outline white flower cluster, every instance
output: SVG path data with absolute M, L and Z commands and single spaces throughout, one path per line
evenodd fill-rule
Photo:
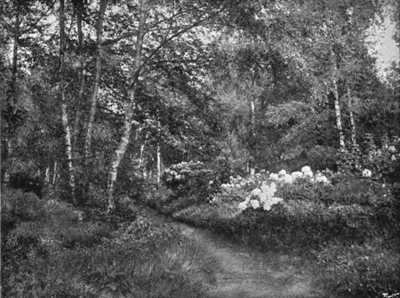
M 242 202 L 237 207 L 242 211 L 250 207 L 254 209 L 261 208 L 261 206 L 264 210 L 269 211 L 273 205 L 277 204 L 283 201 L 281 198 L 274 197 L 276 190 L 276 185 L 273 181 L 270 185 L 263 183 L 261 188 L 257 188 L 253 190 L 249 196 Z
M 372 172 L 368 169 L 364 169 L 362 173 L 362 177 L 372 177 Z
M 187 175 L 194 172 L 195 171 L 197 171 L 203 167 L 203 163 L 190 161 L 191 162 L 182 162 L 178 164 L 175 164 L 166 169 L 165 168 L 165 173 L 167 176 L 167 181 L 178 180 L 182 180 L 186 179 Z
M 241 177 L 240 175 L 236 176 L 237 177 L 230 176 L 230 181 L 229 183 L 221 184 L 221 188 L 225 190 L 226 190 L 234 188 L 242 188 L 250 186 L 254 184 L 254 182 L 252 178 L 250 177 L 246 179 Z
M 330 183 L 329 179 L 324 175 L 321 173 L 317 173 L 314 177 L 314 174 L 309 166 L 304 166 L 301 171 L 296 171 L 289 174 L 284 170 L 279 171 L 278 174 L 272 173 L 269 175 L 269 179 L 278 182 L 288 183 L 290 184 L 297 180 L 297 179 L 306 178 L 310 179 L 313 182 Z
M 176 180 L 180 180 L 185 178 L 184 175 L 179 174 L 179 173 L 174 170 L 167 169 L 166 168 L 165 173 L 169 175 L 168 176 L 167 181 Z

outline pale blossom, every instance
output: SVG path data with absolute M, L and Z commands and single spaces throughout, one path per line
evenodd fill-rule
M 247 207 L 248 202 L 244 201 L 244 202 L 239 203 L 238 208 L 242 211 L 244 211 L 248 206 Z
M 283 175 L 283 181 L 285 181 L 285 183 L 292 183 L 293 181 L 292 176 L 288 174 L 287 173 L 284 177 Z
M 287 172 L 286 171 L 282 169 L 282 170 L 278 172 L 278 176 L 283 176 L 287 174 Z
M 261 194 L 261 190 L 257 188 L 255 189 L 253 189 L 253 191 L 251 193 L 252 196 L 260 196 Z
M 312 178 L 313 177 L 313 173 L 310 169 L 310 171 L 303 172 L 303 173 L 305 177 L 309 177 Z
M 271 180 L 278 180 L 279 178 L 278 174 L 272 173 L 271 173 L 269 177 Z
M 253 209 L 259 208 L 260 206 L 260 202 L 257 200 L 250 200 L 250 205 L 251 205 Z
M 271 197 L 275 194 L 276 190 L 276 185 L 273 181 L 269 186 L 267 184 L 263 183 L 262 187 L 261 185 L 262 194 L 266 197 Z
M 330 183 L 327 177 L 321 174 L 317 174 L 315 178 L 315 182 L 321 182 L 326 184 Z
M 366 169 L 364 169 L 363 173 L 362 171 L 362 176 L 365 177 L 371 177 L 372 176 L 372 172 L 370 170 Z
M 263 204 L 263 209 L 267 211 L 271 210 L 271 207 L 274 205 L 279 203 L 283 201 L 283 199 L 275 197 L 273 197 L 271 198 Z
M 303 172 L 297 171 L 296 171 L 292 173 L 291 176 L 294 182 L 297 178 L 298 179 L 303 177 Z
M 304 173 L 307 172 L 312 172 L 310 167 L 309 166 L 306 166 L 302 167 L 301 171 Z

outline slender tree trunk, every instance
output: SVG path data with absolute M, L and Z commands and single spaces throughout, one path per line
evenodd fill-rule
M 44 180 L 46 185 L 48 185 L 50 182 L 50 168 L 48 167 L 46 167 L 45 174 L 45 178 Z
M 64 0 L 60 0 L 59 16 L 60 38 L 60 51 L 59 76 L 59 90 L 61 105 L 62 124 L 64 132 L 65 144 L 65 153 L 67 158 L 68 180 L 73 204 L 76 204 L 75 189 L 75 181 L 73 161 L 72 151 L 71 144 L 71 131 L 68 119 L 67 106 L 65 95 L 66 84 L 64 76 L 64 58 L 66 46 L 65 31 L 65 25 Z
M 161 180 L 161 148 L 159 144 L 157 146 L 156 156 L 157 168 L 157 186 L 160 186 Z
M 339 94 L 336 82 L 334 84 L 333 95 L 334 93 L 334 101 L 336 120 L 336 124 L 339 135 L 339 141 L 340 151 L 345 150 L 345 141 L 343 129 L 342 124 L 342 119 L 340 107 Z
M 352 144 L 355 148 L 357 146 L 356 137 L 356 126 L 354 116 L 353 108 L 352 103 L 351 92 L 349 86 L 347 86 L 347 93 L 348 101 L 349 113 L 351 129 L 351 136 Z
M 250 147 L 250 157 L 248 163 L 248 170 L 250 175 L 254 177 L 255 171 L 255 163 L 256 151 L 255 147 L 256 143 L 256 117 L 255 102 L 255 98 L 256 96 L 253 92 L 251 95 L 250 104 L 251 132 L 250 130 L 251 139 L 250 137 L 251 142 Z M 254 70 L 254 71 L 251 78 L 251 83 L 253 90 L 251 91 L 255 92 L 256 80 L 256 70 Z
M 162 172 L 161 163 L 162 163 L 161 158 L 161 148 L 160 144 L 161 136 L 161 124 L 159 120 L 158 121 L 158 140 L 156 152 L 157 171 L 157 186 L 159 187 L 161 184 L 161 170 Z
M 133 110 L 137 86 L 137 82 L 139 78 L 139 72 L 142 59 L 142 45 L 144 36 L 146 13 L 147 7 L 146 9 L 147 0 L 140 0 L 140 16 L 137 36 L 135 62 L 132 74 L 132 81 L 129 87 L 128 96 L 129 101 L 125 107 L 125 117 L 122 136 L 117 148 L 114 153 L 111 163 L 110 172 L 109 170 L 107 185 L 107 191 L 108 201 L 107 212 L 112 212 L 115 208 L 115 203 L 113 195 L 115 183 L 117 178 L 118 170 L 122 159 L 129 143 L 133 117 Z
M 53 167 L 53 173 L 52 180 L 52 184 L 55 185 L 58 179 L 58 166 L 57 161 L 55 161 Z
M 139 169 L 143 170 L 142 171 L 142 175 L 146 180 L 146 169 L 144 157 L 144 151 L 146 143 L 146 141 L 144 141 L 142 145 L 140 147 L 139 164 Z
M 333 84 L 332 92 L 334 96 L 334 103 L 336 119 L 336 124 L 339 135 L 339 143 L 340 151 L 344 151 L 345 149 L 345 140 L 342 123 L 342 119 L 340 107 L 340 102 L 339 89 L 337 83 L 337 77 L 338 67 L 335 54 L 333 50 L 332 49 L 331 53 L 333 69 L 334 69 Z
M 87 124 L 87 128 L 84 145 L 84 164 L 87 165 L 87 160 L 90 155 L 92 134 L 93 130 L 93 125 L 96 111 L 97 107 L 99 88 L 101 68 L 102 43 L 103 25 L 105 12 L 108 4 L 108 0 L 100 0 L 100 6 L 99 10 L 98 17 L 96 32 L 96 51 L 95 62 L 94 75 L 93 90 L 91 100 L 91 106 L 88 120 Z

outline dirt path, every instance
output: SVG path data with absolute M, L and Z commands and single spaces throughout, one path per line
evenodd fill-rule
M 178 224 L 183 234 L 191 239 L 195 240 L 198 244 L 205 247 L 219 262 L 216 285 L 209 293 L 210 298 L 292 298 L 314 298 L 331 297 L 312 287 L 312 278 L 304 272 L 298 272 L 291 263 L 292 261 L 287 256 L 278 254 L 264 255 L 248 252 L 248 248 L 232 242 L 210 232 L 199 228 L 195 228 L 182 224 Z

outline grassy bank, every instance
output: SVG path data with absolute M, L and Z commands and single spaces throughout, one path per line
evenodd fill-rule
M 120 214 L 107 215 L 96 209 L 78 210 L 67 204 L 54 199 L 39 200 L 34 194 L 13 190 L 5 190 L 2 195 L 2 297 L 158 297 L 204 297 L 204 292 L 214 281 L 214 261 L 207 256 L 206 252 L 180 234 L 169 223 L 148 214 L 144 210 L 132 209 L 129 218 Z

